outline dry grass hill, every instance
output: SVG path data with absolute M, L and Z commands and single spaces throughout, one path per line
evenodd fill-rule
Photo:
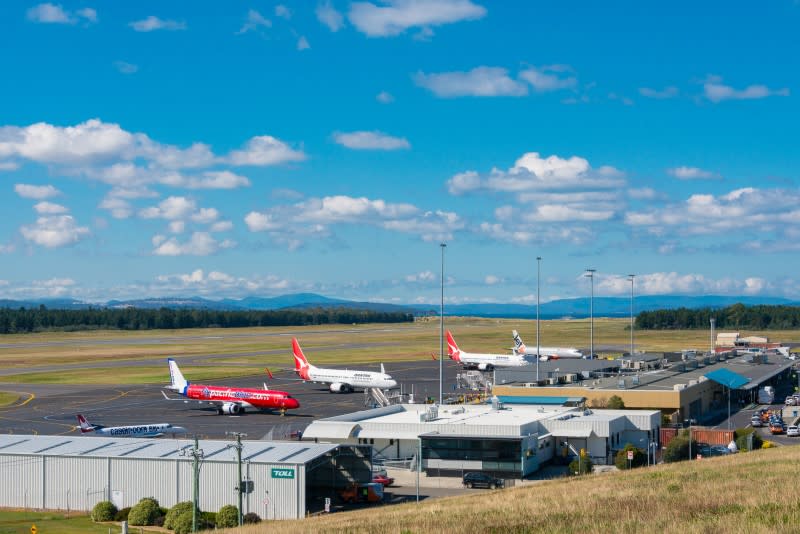
M 296 521 L 262 524 L 229 531 L 244 534 L 275 532 L 282 534 L 307 533 L 420 533 L 560 533 L 785 533 L 800 532 L 800 447 L 784 447 L 730 456 L 637 469 L 632 471 L 592 475 L 579 479 L 562 479 L 491 492 L 476 490 L 474 495 L 437 499 L 417 504 L 386 506 Z

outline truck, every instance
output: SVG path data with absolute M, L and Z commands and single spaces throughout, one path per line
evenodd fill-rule
M 774 388 L 771 386 L 765 386 L 760 388 L 758 392 L 758 400 L 757 398 L 759 404 L 771 404 L 774 402 L 775 396 Z
M 369 482 L 371 483 L 354 484 L 346 488 L 339 493 L 341 500 L 346 503 L 378 503 L 383 501 L 384 493 L 384 486 L 380 483 Z

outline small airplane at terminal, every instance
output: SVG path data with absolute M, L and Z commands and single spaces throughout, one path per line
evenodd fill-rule
M 173 359 L 169 357 L 168 361 L 172 383 L 164 388 L 172 390 L 184 397 L 202 403 L 212 404 L 216 406 L 218 414 L 238 415 L 247 411 L 257 411 L 278 409 L 283 416 L 286 410 L 299 408 L 299 401 L 286 392 L 271 390 L 265 386 L 264 390 L 252 388 L 236 388 L 197 384 L 190 384 L 183 376 L 177 364 Z M 182 399 L 169 397 L 162 390 L 162 395 L 168 400 L 188 402 Z
M 516 330 L 512 331 L 515 346 L 513 352 L 518 354 L 538 356 L 541 361 L 574 358 L 584 358 L 584 356 L 577 348 L 559 347 L 539 347 L 538 355 L 536 347 L 527 347 L 524 343 Z
M 327 384 L 331 393 L 343 393 L 352 392 L 357 388 L 368 389 L 372 388 L 387 389 L 397 387 L 397 382 L 386 372 L 382 363 L 380 372 L 319 368 L 310 364 L 303 352 L 296 338 L 292 338 L 292 342 L 295 361 L 295 372 L 303 381 L 307 381 Z
M 532 362 L 526 358 L 524 354 L 515 353 L 510 355 L 478 353 L 468 353 L 459 349 L 449 329 L 446 334 L 448 349 L 448 354 L 451 359 L 462 364 L 463 367 L 469 369 L 477 369 L 483 371 L 491 371 L 495 368 L 500 367 L 513 367 L 529 365 Z
M 176 426 L 166 423 L 120 426 L 107 427 L 100 425 L 93 425 L 81 414 L 77 414 L 77 419 L 79 423 L 79 428 L 82 434 L 91 433 L 102 436 L 113 437 L 135 437 L 152 438 L 168 435 L 186 434 L 187 430 L 184 427 Z

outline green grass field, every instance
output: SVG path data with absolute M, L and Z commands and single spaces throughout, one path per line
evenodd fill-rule
M 0 407 L 8 406 L 15 403 L 19 398 L 19 394 L 12 392 L 8 392 L 0 391 Z
M 284 534 L 311 533 L 363 533 L 379 532 L 413 534 L 464 532 L 519 533 L 662 533 L 699 534 L 800 533 L 800 507 L 794 488 L 800 472 L 800 447 L 783 447 L 690 462 L 585 476 L 577 479 L 560 479 L 496 491 L 475 490 L 470 495 L 392 506 L 378 506 L 364 510 L 242 528 L 235 531 L 239 534 L 257 534 L 269 532 Z
M 52 512 L 13 511 L 0 510 L 0 534 L 30 534 L 32 525 L 36 526 L 37 534 L 109 534 L 107 533 L 117 534 L 121 532 L 121 527 L 116 523 L 93 523 L 88 515 L 77 515 L 73 513 L 68 516 L 64 513 Z M 129 533 L 140 533 L 139 527 L 129 527 Z M 145 528 L 144 532 L 157 532 L 159 531 Z
M 168 379 L 163 358 L 205 355 L 213 356 L 201 364 L 186 366 L 183 370 L 191 380 L 206 380 L 262 373 L 265 367 L 275 370 L 293 368 L 289 333 L 298 337 L 305 353 L 313 363 L 321 366 L 384 363 L 428 359 L 440 349 L 438 317 L 409 324 L 329 325 L 312 327 L 223 329 L 200 329 L 138 332 L 110 331 L 13 335 L 1 337 L 3 342 L 17 346 L 0 350 L 0 368 L 18 370 L 19 373 L 0 377 L 1 382 L 40 384 L 63 384 L 72 383 L 105 384 L 163 383 Z M 509 319 L 446 318 L 445 327 L 451 330 L 463 351 L 507 353 L 512 345 L 511 330 L 516 328 L 530 347 L 536 343 L 536 322 L 531 320 Z M 705 349 L 709 348 L 709 332 L 704 330 L 677 330 L 673 331 L 635 331 L 636 350 L 660 351 L 690 348 Z M 550 320 L 541 322 L 541 345 L 589 347 L 589 320 L 576 320 Z M 594 322 L 594 346 L 613 345 L 627 349 L 630 339 L 629 320 L 597 318 Z M 800 341 L 800 331 L 745 332 L 749 335 L 764 335 L 782 341 Z M 112 359 L 123 364 L 110 371 L 102 368 L 92 369 L 90 364 Z M 48 366 L 86 363 L 84 370 L 45 370 Z M 70 341 L 70 345 L 30 346 L 25 344 Z M 154 338 L 165 338 L 161 343 L 148 342 Z M 101 345 L 87 343 L 99 340 L 108 341 Z M 605 354 L 610 356 L 619 355 L 622 350 Z M 273 354 L 258 354 L 268 351 L 279 351 Z M 226 362 L 237 367 L 226 367 Z

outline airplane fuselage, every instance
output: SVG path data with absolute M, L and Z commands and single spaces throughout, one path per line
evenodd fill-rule
M 299 402 L 286 392 L 249 388 L 235 388 L 194 384 L 189 384 L 180 394 L 190 399 L 202 401 L 208 401 L 237 404 L 244 408 L 252 410 L 277 409 L 283 410 L 288 409 L 295 409 L 299 407 Z
M 477 368 L 483 370 L 492 368 L 511 367 L 530 365 L 530 361 L 521 355 L 484 354 L 482 353 L 468 353 L 460 351 L 456 360 L 465 367 Z
M 353 388 L 373 388 L 388 389 L 396 386 L 397 382 L 388 375 L 380 373 L 365 371 L 352 371 L 337 369 L 330 369 L 312 367 L 308 369 L 306 380 L 314 382 L 329 384 L 346 384 Z
M 187 432 L 185 428 L 165 423 L 161 424 L 137 425 L 124 426 L 106 427 L 95 429 L 94 434 L 107 437 L 158 437 L 163 435 L 176 434 L 184 434 Z

